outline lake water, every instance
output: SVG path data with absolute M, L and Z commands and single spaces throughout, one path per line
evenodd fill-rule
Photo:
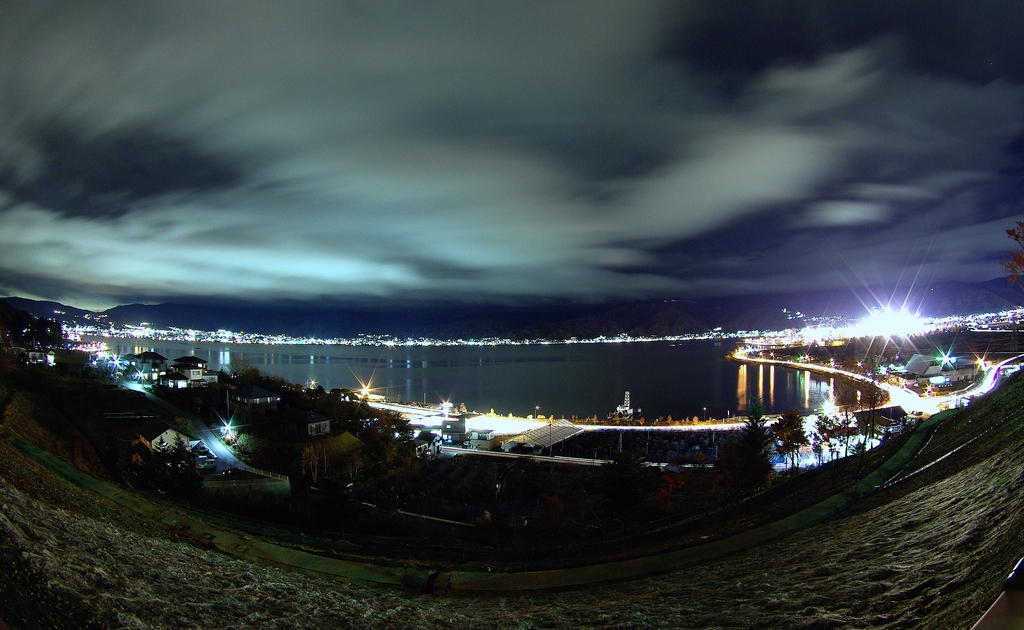
M 190 354 L 208 361 L 211 370 L 231 371 L 244 363 L 299 384 L 314 380 L 325 388 L 359 388 L 365 382 L 392 400 L 464 403 L 469 410 L 521 416 L 538 413 L 556 417 L 606 415 L 622 402 L 625 390 L 631 393 L 631 405 L 647 417 L 717 417 L 744 412 L 751 396 L 760 395 L 769 413 L 780 413 L 795 408 L 805 412 L 820 407 L 829 387 L 829 377 L 786 368 L 745 365 L 726 359 L 734 343 L 709 341 L 495 346 L 386 347 L 382 346 L 283 346 L 104 339 L 112 349 L 136 353 L 153 350 L 171 359 Z

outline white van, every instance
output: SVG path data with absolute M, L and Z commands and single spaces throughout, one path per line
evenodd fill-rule
M 206 456 L 198 456 L 195 461 L 196 468 L 202 472 L 211 472 L 216 471 L 217 463 L 215 458 Z

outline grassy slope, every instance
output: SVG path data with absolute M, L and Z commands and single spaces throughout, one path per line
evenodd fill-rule
M 846 516 L 734 558 L 670 575 L 583 591 L 522 598 L 448 598 L 410 595 L 329 582 L 246 563 L 177 540 L 144 522 L 100 503 L 25 460 L 17 451 L 0 441 L 0 560 L 11 579 L 0 590 L 0 617 L 10 627 L 80 627 L 88 620 L 102 626 L 205 627 L 513 627 L 779 627 L 783 628 L 878 627 L 968 628 L 995 598 L 1003 578 L 1024 550 L 1024 449 L 1020 449 L 1024 428 L 1024 383 L 1015 383 L 944 424 L 908 468 L 910 473 L 858 505 Z M 955 454 L 930 464 L 977 435 Z

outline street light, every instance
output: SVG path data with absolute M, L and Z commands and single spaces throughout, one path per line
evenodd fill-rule
M 552 429 L 552 422 L 549 421 L 549 457 L 553 457 L 553 450 Z
M 706 422 L 706 414 L 707 408 L 705 407 L 703 407 L 704 417 L 704 422 Z

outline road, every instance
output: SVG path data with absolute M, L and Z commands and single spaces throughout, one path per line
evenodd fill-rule
M 820 373 L 839 375 L 875 384 L 884 389 L 889 395 L 891 404 L 899 405 L 908 412 L 920 411 L 931 415 L 945 408 L 956 406 L 959 401 L 986 394 L 996 386 L 1002 368 L 1010 364 L 1024 360 L 1024 354 L 1009 358 L 990 367 L 982 380 L 961 391 L 944 396 L 922 397 L 909 389 L 875 381 L 866 376 L 827 366 L 790 361 L 744 356 L 736 359 L 746 362 L 778 365 L 795 369 L 812 371 Z
M 203 421 L 194 415 L 186 412 L 151 393 L 142 384 L 125 382 L 124 387 L 144 394 L 150 401 L 182 418 L 186 418 L 190 420 L 198 436 L 217 457 L 217 465 L 216 472 L 220 473 L 233 468 L 249 468 L 244 463 L 237 459 L 216 433 L 209 428 Z

